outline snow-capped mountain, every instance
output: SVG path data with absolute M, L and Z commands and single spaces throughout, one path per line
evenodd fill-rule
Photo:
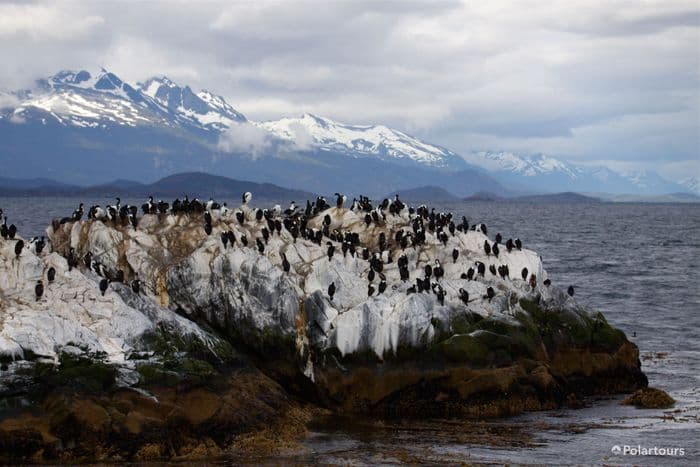
M 38 82 L 37 89 L 11 94 L 20 103 L 8 112 L 0 112 L 0 117 L 15 122 L 34 121 L 86 128 L 154 126 L 205 130 L 215 133 L 224 132 L 233 125 L 248 122 L 245 116 L 236 110 L 221 97 L 206 90 L 195 92 L 188 86 L 180 86 L 166 77 L 154 77 L 132 86 L 111 72 L 103 69 L 99 73 L 63 71 Z M 270 133 L 270 137 L 283 142 L 292 142 L 300 152 L 321 151 L 355 157 L 374 157 L 392 162 L 438 169 L 465 169 L 469 167 L 460 156 L 449 150 L 423 141 L 399 131 L 382 125 L 364 126 L 344 124 L 306 113 L 301 118 L 283 118 L 277 121 L 249 122 Z
M 311 114 L 265 122 L 251 122 L 220 96 L 206 90 L 196 92 L 165 77 L 153 77 L 141 83 L 127 83 L 112 72 L 102 69 L 94 74 L 88 71 L 62 71 L 41 81 L 31 90 L 0 92 L 0 160 L 4 176 L 19 178 L 50 178 L 68 183 L 91 184 L 122 178 L 146 182 L 177 172 L 200 171 L 325 193 L 343 190 L 350 193 L 385 194 L 389 191 L 431 185 L 440 186 L 458 196 L 467 196 L 479 191 L 505 195 L 526 192 L 559 192 L 563 191 L 652 194 L 697 190 L 697 180 L 688 187 L 669 182 L 652 172 L 621 174 L 607 168 L 576 165 L 545 155 L 526 155 L 509 152 L 476 152 L 462 155 L 383 125 L 357 125 L 341 123 Z
M 452 151 L 420 140 L 397 130 L 381 125 L 364 126 L 345 124 L 307 113 L 298 118 L 283 118 L 279 120 L 259 123 L 257 125 L 283 140 L 295 142 L 298 148 L 314 147 L 324 151 L 334 151 L 348 154 L 354 157 L 373 156 L 382 159 L 398 161 L 409 161 L 429 167 L 440 168 L 464 168 L 465 164 L 462 158 Z
M 63 125 L 90 128 L 107 128 L 114 125 L 135 127 L 139 125 L 157 125 L 169 127 L 190 126 L 205 130 L 223 130 L 233 122 L 242 122 L 246 119 L 225 102 L 222 98 L 204 90 L 196 94 L 187 86 L 182 88 L 166 78 L 153 78 L 142 84 L 133 86 L 125 82 L 113 73 L 102 69 L 99 73 L 63 71 L 37 83 L 37 89 L 14 94 L 21 103 L 10 112 L 0 116 L 15 122 L 38 120 L 45 124 L 50 121 Z
M 233 122 L 243 122 L 247 120 L 221 97 L 204 90 L 195 94 L 189 86 L 181 87 L 174 83 L 166 77 L 152 78 L 139 85 L 139 89 L 146 95 L 167 109 L 171 113 L 194 124 L 208 129 L 223 130 L 229 127 Z
M 657 194 L 689 191 L 685 186 L 666 180 L 653 171 L 617 172 L 603 166 L 589 166 L 570 163 L 544 154 L 522 154 L 510 152 L 473 152 L 464 156 L 465 160 L 490 171 L 496 179 L 509 186 L 516 187 L 522 190 L 537 192 L 558 192 L 569 191 L 595 193 Z
M 680 184 L 682 185 L 690 191 L 697 194 L 700 194 L 700 178 L 696 177 L 690 177 L 681 181 Z
M 165 77 L 154 77 L 139 83 L 127 83 L 112 72 L 103 69 L 96 73 L 64 71 L 40 81 L 33 90 L 0 94 L 0 158 L 5 176 L 20 178 L 46 177 L 71 183 L 88 185 L 120 178 L 146 182 L 177 172 L 199 171 L 325 193 L 341 190 L 347 193 L 384 194 L 392 190 L 438 183 L 457 195 L 465 196 L 477 191 L 506 191 L 480 169 L 475 170 L 455 153 L 385 126 L 360 126 L 343 124 L 311 115 L 271 122 L 251 122 L 220 96 L 205 90 L 197 92 Z

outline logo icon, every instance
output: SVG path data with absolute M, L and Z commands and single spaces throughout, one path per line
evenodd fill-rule
M 614 446 L 613 446 L 611 450 L 613 455 L 618 455 L 622 453 L 622 449 L 620 446 L 616 445 Z

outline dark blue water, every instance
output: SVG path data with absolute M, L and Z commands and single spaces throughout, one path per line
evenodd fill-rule
M 385 464 L 403 462 L 445 464 L 466 462 L 470 463 L 571 464 L 700 465 L 700 225 L 700 205 L 680 204 L 562 204 L 538 205 L 478 202 L 439 206 L 460 216 L 465 214 L 471 222 L 486 222 L 491 236 L 500 231 L 504 238 L 520 237 L 525 247 L 540 252 L 553 283 L 576 286 L 576 299 L 603 312 L 611 324 L 620 328 L 639 346 L 643 368 L 652 386 L 667 390 L 678 402 L 672 410 L 643 410 L 619 405 L 620 397 L 594 401 L 589 408 L 527 414 L 510 419 L 480 422 L 448 420 L 376 424 L 359 420 L 339 421 L 312 428 L 300 452 L 246 461 L 304 463 Z M 39 234 L 52 217 L 68 215 L 78 204 L 76 199 L 0 199 L 0 205 L 25 237 Z M 685 456 L 616 456 L 610 451 L 614 445 L 653 448 L 684 448 Z M 86 200 L 86 204 L 106 204 L 110 199 Z M 143 200 L 126 200 L 140 205 Z

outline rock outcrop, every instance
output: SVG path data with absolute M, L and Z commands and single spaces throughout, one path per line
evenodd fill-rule
M 217 377 L 229 393 L 238 386 L 231 369 L 245 370 L 270 387 L 278 408 L 290 409 L 294 404 L 284 398 L 286 393 L 334 411 L 385 416 L 497 416 L 580 403 L 580 398 L 597 393 L 628 392 L 647 385 L 635 347 L 622 332 L 610 326 L 602 315 L 586 308 L 549 282 L 539 254 L 526 249 L 500 247 L 500 253 L 485 252 L 484 243 L 494 244 L 480 229 L 445 231 L 441 238 L 428 228 L 424 241 L 401 246 L 395 235 L 412 232 L 414 214 L 405 209 L 367 223 L 362 212 L 332 207 L 307 220 L 308 233 L 328 230 L 321 240 L 273 226 L 279 214 L 256 219 L 256 212 L 242 205 L 243 222 L 232 213 L 211 212 L 211 234 L 206 233 L 202 213 L 143 215 L 137 225 L 103 220 L 55 223 L 47 229 L 52 252 L 37 256 L 28 249 L 17 259 L 11 241 L 1 241 L 0 351 L 16 386 L 31 378 L 20 374 L 29 359 L 59 363 L 59 369 L 99 357 L 99 363 L 118 370 L 101 407 L 108 413 L 111 427 L 150 415 L 132 415 L 118 408 L 120 396 L 136 389 L 161 401 L 172 387 L 203 388 Z M 237 433 L 221 414 L 223 397 L 202 396 L 217 422 L 212 425 Z M 431 290 L 412 292 L 428 265 L 441 268 L 445 274 L 431 280 Z M 113 279 L 103 297 L 97 285 L 102 278 L 82 263 L 87 254 L 100 274 Z M 179 418 L 158 412 L 155 434 Z M 382 255 L 373 269 L 363 255 L 363 249 Z M 36 302 L 33 284 L 43 278 L 45 295 Z M 248 397 L 242 404 L 255 413 L 259 397 Z M 136 449 L 113 451 L 134 460 L 143 444 Z M 164 458 L 179 454 L 162 446 L 152 449 Z M 45 278 L 48 266 L 56 269 L 56 281 L 48 285 Z M 402 278 L 398 261 L 404 254 L 409 277 Z M 141 293 L 134 293 L 128 283 L 138 278 Z M 69 272 L 67 256 L 81 260 Z M 491 273 L 490 267 L 508 269 L 508 275 Z M 206 444 L 204 428 L 193 439 Z M 374 275 L 372 296 L 368 296 L 369 275 Z M 470 267 L 476 270 L 473 281 L 464 276 Z M 213 441 L 218 450 L 232 439 Z M 342 241 L 351 233 L 358 235 L 353 242 Z M 332 298 L 327 290 L 332 283 L 336 287 Z M 484 274 L 478 274 L 477 263 L 483 263 Z

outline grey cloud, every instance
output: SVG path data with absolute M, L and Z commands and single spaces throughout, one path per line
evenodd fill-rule
M 0 35 L 3 66 L 0 70 L 0 88 L 16 88 L 61 69 L 105 66 L 129 81 L 141 81 L 153 75 L 164 75 L 195 88 L 206 88 L 222 95 L 251 119 L 270 119 L 310 112 L 353 123 L 385 123 L 460 152 L 478 149 L 548 152 L 577 161 L 614 160 L 663 167 L 666 161 L 698 160 L 700 9 L 696 1 L 634 2 L 630 1 L 580 2 L 353 2 L 349 1 L 319 2 L 137 2 L 126 6 L 123 2 L 0 4 Z M 35 12 L 41 23 L 52 27 L 35 27 L 30 20 Z

